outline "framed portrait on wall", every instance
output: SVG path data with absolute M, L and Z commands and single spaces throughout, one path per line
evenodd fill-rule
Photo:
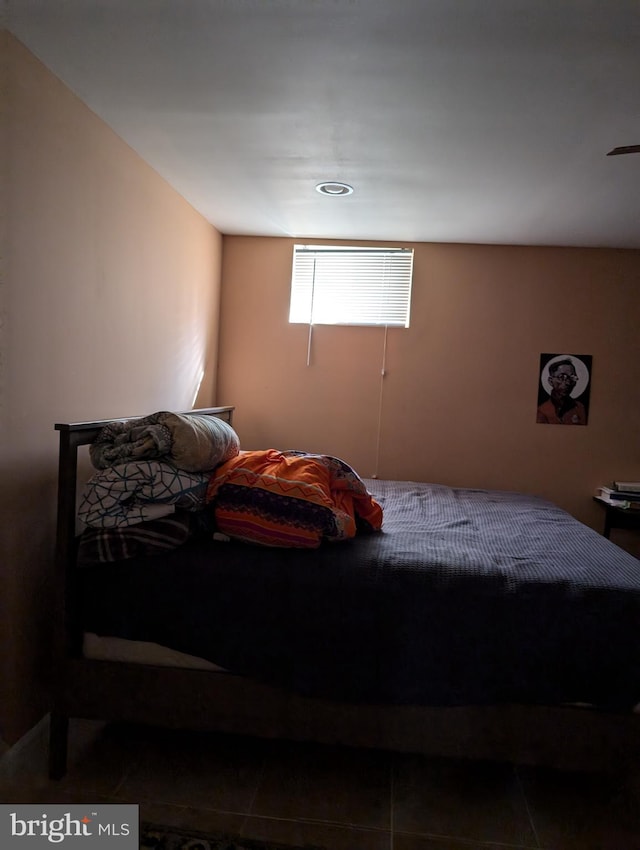
M 542 424 L 587 425 L 588 419 L 592 364 L 592 355 L 560 354 L 542 353 L 540 357 L 537 410 L 537 422 Z

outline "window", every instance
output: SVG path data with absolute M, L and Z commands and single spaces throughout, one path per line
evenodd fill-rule
M 409 327 L 413 253 L 412 249 L 343 247 L 311 245 L 294 245 L 294 252 L 289 322 L 294 323 L 348 325 L 374 325 Z

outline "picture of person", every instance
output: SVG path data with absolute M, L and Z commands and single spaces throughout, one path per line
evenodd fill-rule
M 591 355 L 542 354 L 540 361 L 540 380 L 538 396 L 537 422 L 544 424 L 587 425 L 588 416 L 591 363 Z

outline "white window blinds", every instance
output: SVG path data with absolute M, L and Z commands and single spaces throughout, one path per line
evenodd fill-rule
M 412 249 L 340 247 L 309 245 L 294 245 L 294 252 L 289 322 L 293 323 L 351 325 L 382 325 L 400 327 L 409 327 L 413 253 Z

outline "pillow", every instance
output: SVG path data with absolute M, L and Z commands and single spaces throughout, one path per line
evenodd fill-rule
M 189 472 L 205 472 L 239 454 L 239 440 L 237 434 L 229 424 L 219 418 L 202 414 L 181 414 L 162 411 L 131 420 L 117 420 L 106 425 L 90 446 L 90 456 L 95 469 L 106 469 L 126 462 L 161 459 Z
M 117 561 L 140 556 L 147 556 L 177 548 L 187 541 L 193 534 L 197 526 L 194 515 L 184 512 L 177 512 L 171 516 L 127 527 L 113 528 L 86 528 L 78 539 L 78 564 L 91 564 Z
M 173 513 L 176 508 L 198 510 L 204 507 L 210 474 L 205 472 L 189 472 L 162 461 L 145 460 L 123 463 L 98 472 L 85 484 L 78 509 L 78 517 L 85 525 L 97 527 L 112 527 L 133 525 Z
M 358 518 L 363 521 L 362 529 L 379 530 L 382 522 L 382 509 L 369 494 L 360 478 L 348 465 L 336 458 L 293 451 L 281 452 L 274 449 L 259 451 L 244 451 L 218 468 L 212 477 L 207 492 L 207 500 L 211 502 L 218 531 L 236 539 L 268 546 L 306 548 L 318 548 L 324 541 L 335 542 L 354 537 L 358 530 Z
M 169 458 L 178 468 L 193 472 L 210 470 L 222 463 L 238 455 L 240 448 L 238 435 L 230 425 L 217 417 L 204 415 L 188 415 L 167 413 L 164 422 L 171 434 L 172 442 Z

